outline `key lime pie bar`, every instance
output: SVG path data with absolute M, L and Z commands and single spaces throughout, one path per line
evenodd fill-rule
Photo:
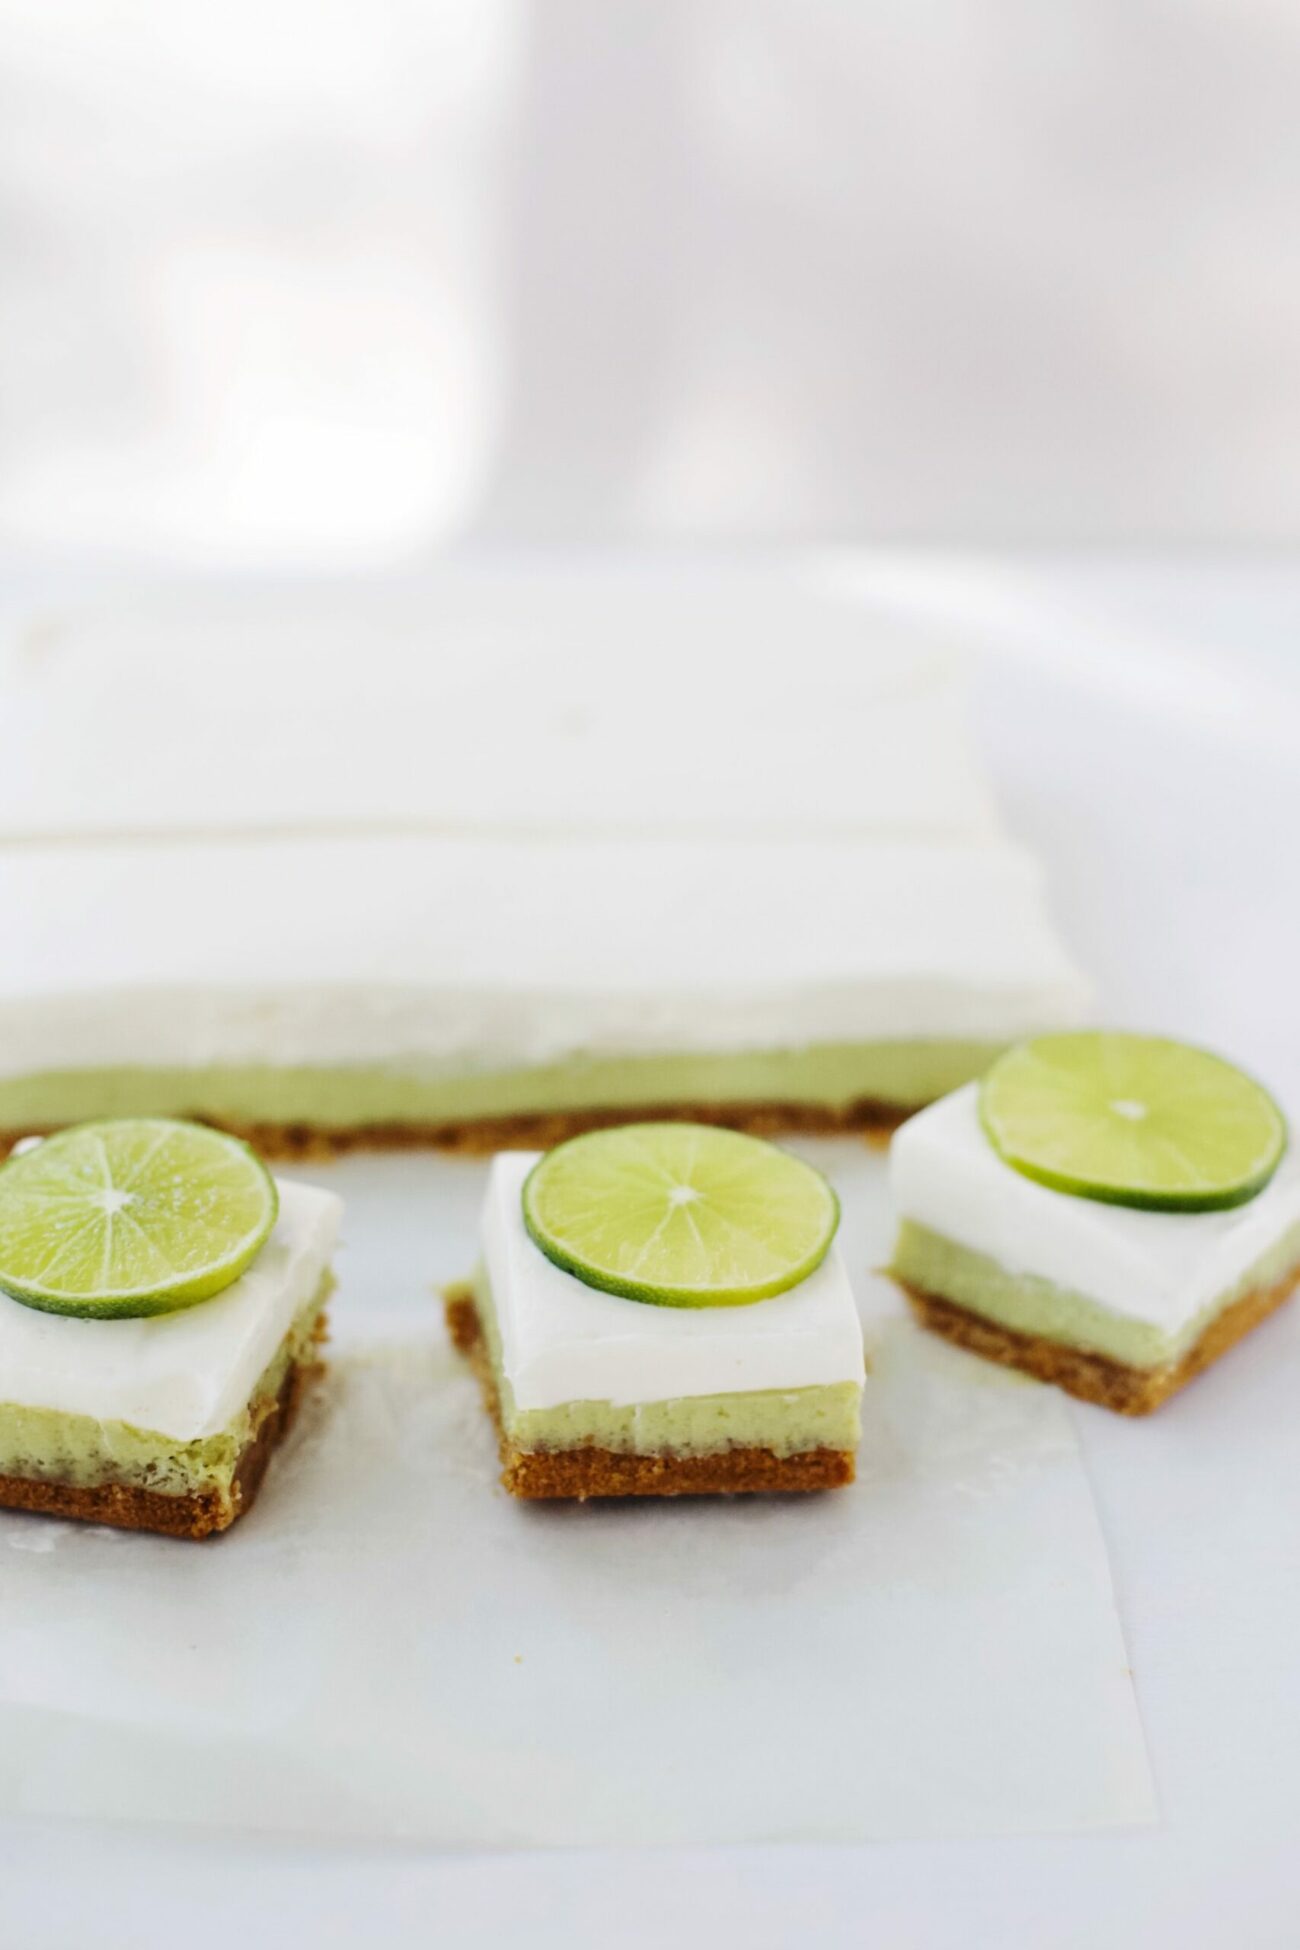
M 771 1127 L 847 1127 L 917 1107 L 981 1072 L 996 1052 L 1022 1034 L 1079 1020 L 1087 991 L 1049 926 L 1034 861 L 1004 841 L 637 842 L 477 840 L 423 837 L 35 846 L 0 852 L 0 907 L 9 921 L 0 969 L 0 1135 L 47 1129 L 94 1116 L 194 1116 L 232 1128 L 266 1150 L 354 1142 L 548 1143 L 576 1128 L 644 1112 Z
M 472 1283 L 445 1296 L 451 1337 L 473 1362 L 498 1431 L 505 1487 L 518 1497 L 535 1499 L 811 1490 L 852 1481 L 864 1366 L 862 1337 L 846 1270 L 834 1241 L 839 1205 L 820 1173 L 759 1139 L 703 1126 L 651 1123 L 578 1137 L 546 1155 L 508 1153 L 494 1160 L 482 1219 L 482 1261 Z
M 1042 1037 L 1003 1057 L 980 1086 L 970 1085 L 912 1119 L 893 1137 L 890 1172 L 900 1226 L 891 1267 L 925 1325 L 959 1344 L 1124 1414 L 1147 1414 L 1195 1376 L 1285 1300 L 1300 1279 L 1300 1161 L 1286 1154 L 1286 1124 L 1270 1096 L 1241 1072 L 1209 1053 L 1162 1039 L 1096 1032 Z
M 194 1538 L 224 1529 L 249 1508 L 307 1381 L 316 1373 L 340 1203 L 331 1193 L 275 1180 L 239 1140 L 203 1128 L 159 1119 L 80 1126 L 16 1155 L 0 1171 L 0 1506 Z

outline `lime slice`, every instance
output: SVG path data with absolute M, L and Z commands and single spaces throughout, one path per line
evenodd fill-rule
M 202 1126 L 162 1118 L 87 1123 L 51 1137 L 0 1167 L 0 1288 L 18 1301 L 48 1312 L 99 1318 L 139 1316 L 171 1311 L 211 1297 L 233 1283 L 252 1261 L 272 1230 L 279 1204 L 274 1182 L 256 1155 L 239 1140 Z
M 1245 1203 L 1262 1189 L 1276 1169 L 1288 1142 L 1286 1123 L 1274 1100 L 1254 1081 L 1220 1057 L 1176 1041 L 1116 1032 L 1084 1032 L 1041 1036 L 1006 1053 L 986 1074 L 979 1093 L 982 1126 L 1002 1158 L 1020 1172 L 1054 1189 L 1104 1202 L 1167 1211 L 1212 1210 Z
M 547 1257 L 589 1285 L 634 1300 L 675 1308 L 749 1304 L 800 1284 L 822 1262 L 840 1218 L 837 1197 L 820 1172 L 766 1142 L 715 1127 L 677 1123 L 647 1123 L 591 1133 L 563 1143 L 537 1163 L 524 1185 L 523 1212 L 528 1231 Z

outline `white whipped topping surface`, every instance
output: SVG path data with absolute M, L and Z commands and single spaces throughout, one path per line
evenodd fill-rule
M 39 1312 L 0 1293 L 0 1402 L 129 1424 L 183 1443 L 218 1433 L 244 1408 L 300 1308 L 314 1295 L 330 1262 L 340 1223 L 341 1201 L 331 1192 L 277 1179 L 280 1203 L 275 1230 L 249 1269 L 223 1293 L 186 1309 L 145 1319 L 85 1320 Z
M 505 1153 L 493 1162 L 482 1218 L 481 1242 L 501 1337 L 503 1368 L 520 1409 L 550 1409 L 577 1400 L 605 1401 L 620 1406 L 721 1393 L 786 1390 L 864 1380 L 863 1340 L 848 1275 L 837 1244 L 810 1278 L 782 1295 L 741 1307 L 668 1308 L 626 1299 L 590 1287 L 549 1261 L 528 1235 L 522 1215 L 522 1186 L 539 1153 Z
M 993 831 L 997 818 L 964 723 L 962 687 L 951 650 L 853 599 L 821 592 L 786 572 L 610 574 L 589 563 L 574 571 L 496 563 L 488 569 L 449 565 L 416 586 L 348 589 L 158 596 L 33 610 L 0 644 L 0 837 L 390 830 L 710 833 L 744 837 L 841 832 L 960 834 Z
M 1004 1040 L 1081 1019 L 1088 991 L 1050 926 L 1035 862 L 1011 843 L 855 840 L 777 843 L 460 840 L 408 837 L 40 846 L 0 851 L 0 911 L 7 925 L 0 965 L 0 1075 L 103 1066 L 404 1064 L 419 1074 L 461 1074 L 594 1056 L 805 1047 L 811 1044 L 930 1037 Z
M 1017 1273 L 1039 1277 L 1095 1301 L 1111 1311 L 1174 1333 L 1192 1322 L 1257 1263 L 1300 1219 L 1300 1158 L 1292 1148 L 1267 1188 L 1247 1204 L 1225 1211 L 1177 1214 L 1136 1210 L 1053 1191 L 1029 1179 L 1000 1159 L 978 1121 L 978 1085 L 969 1085 L 915 1115 L 894 1134 L 890 1155 L 891 1188 L 897 1213 Z

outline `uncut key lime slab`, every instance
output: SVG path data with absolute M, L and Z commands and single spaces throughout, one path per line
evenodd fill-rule
M 1257 1196 L 1275 1172 L 1289 1141 L 1285 1119 L 1271 1096 L 1247 1074 L 1208 1051 L 1173 1040 L 1119 1032 L 1097 1031 L 1042 1036 L 1020 1045 L 995 1062 L 980 1088 L 982 1126 L 999 1154 L 1018 1171 L 1055 1190 L 1100 1201 L 1154 1210 L 1195 1212 L 1235 1207 Z
M 710 1126 L 648 1122 L 581 1136 L 557 1147 L 540 1160 L 524 1185 L 523 1210 L 529 1233 L 547 1257 L 589 1285 L 631 1299 L 674 1308 L 748 1304 L 785 1291 L 805 1280 L 825 1258 L 839 1222 L 839 1200 L 825 1178 L 805 1162 L 762 1140 Z
M 0 1168 L 0 1289 L 23 1303 L 45 1311 L 94 1318 L 130 1317 L 170 1311 L 208 1299 L 232 1284 L 253 1260 L 271 1232 L 279 1205 L 274 1182 L 254 1152 L 234 1137 L 197 1125 L 166 1119 L 131 1119 L 85 1124 L 45 1140 Z

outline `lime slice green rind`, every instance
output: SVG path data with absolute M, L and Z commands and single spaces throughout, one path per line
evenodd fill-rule
M 591 1287 L 628 1299 L 677 1308 L 747 1305 L 787 1291 L 809 1277 L 823 1261 L 839 1224 L 839 1203 L 831 1186 L 815 1168 L 761 1140 L 711 1126 L 662 1123 L 633 1125 L 583 1135 L 559 1146 L 538 1161 L 524 1184 L 522 1204 L 527 1231 L 547 1258 Z
M 130 1119 L 81 1125 L 57 1134 L 0 1166 L 0 1291 L 35 1309 L 85 1318 L 112 1319 L 166 1313 L 209 1299 L 233 1284 L 255 1259 L 274 1226 L 279 1204 L 274 1180 L 253 1151 L 238 1139 L 206 1127 L 168 1119 Z
M 1270 1094 L 1245 1072 L 1209 1051 L 1170 1039 L 1099 1030 L 1042 1036 L 1010 1050 L 991 1067 L 980 1086 L 979 1111 L 984 1131 L 1002 1159 L 1022 1174 L 1054 1190 L 1103 1202 L 1156 1211 L 1189 1212 L 1229 1209 L 1246 1203 L 1265 1189 L 1289 1144 L 1286 1118 Z

